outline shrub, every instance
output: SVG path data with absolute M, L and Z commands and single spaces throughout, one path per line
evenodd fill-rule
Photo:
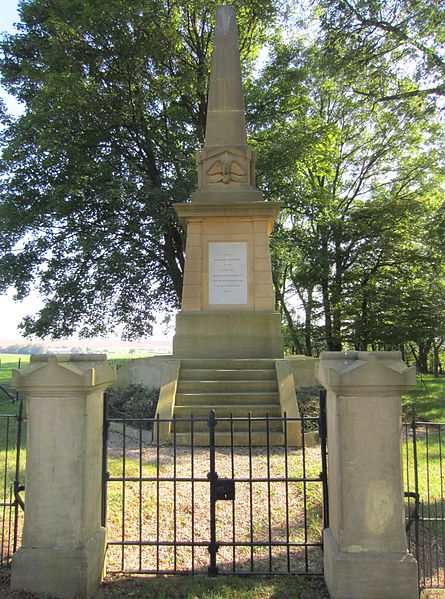
M 125 387 L 114 387 L 109 389 L 106 394 L 107 400 L 107 407 L 108 417 L 113 418 L 153 418 L 155 415 L 159 393 L 159 389 L 150 389 L 144 385 L 140 384 L 132 384 Z M 142 428 L 147 428 L 151 429 L 151 423 L 143 423 Z
M 313 386 L 311 387 L 302 387 L 296 389 L 297 401 L 301 415 L 318 418 L 320 413 L 319 402 L 319 393 L 322 387 L 320 386 Z M 318 423 L 312 422 L 306 424 L 306 431 L 318 430 Z

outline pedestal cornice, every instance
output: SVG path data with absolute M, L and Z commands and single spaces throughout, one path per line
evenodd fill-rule
M 14 370 L 12 374 L 12 383 L 15 389 L 27 397 L 63 396 L 84 395 L 96 390 L 104 389 L 115 381 L 116 375 L 116 369 L 106 363 L 106 354 L 45 354 L 32 356 L 30 364 L 26 368 Z
M 345 396 L 382 394 L 387 395 L 393 394 L 397 395 L 405 392 L 416 384 L 416 367 L 406 367 L 402 359 L 401 353 L 397 351 L 383 352 L 345 351 L 347 352 L 322 352 L 317 371 L 317 376 L 322 385 L 328 389 L 332 389 L 337 395 Z
M 191 203 L 182 203 L 173 205 L 176 212 L 183 227 L 186 229 L 188 221 L 194 219 L 222 218 L 225 219 L 232 217 L 237 218 L 250 218 L 256 217 L 267 218 L 270 230 L 271 229 L 281 208 L 281 203 L 260 201 L 258 202 L 220 203 L 201 203 L 197 204 Z

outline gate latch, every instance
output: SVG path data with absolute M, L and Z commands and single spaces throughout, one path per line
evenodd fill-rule
M 235 500 L 235 482 L 233 479 L 225 478 L 218 478 L 215 482 L 215 500 Z

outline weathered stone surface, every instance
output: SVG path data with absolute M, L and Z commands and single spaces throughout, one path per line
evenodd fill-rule
M 414 599 L 417 595 L 417 564 L 413 557 L 408 555 L 404 521 L 403 486 L 401 467 L 401 395 L 415 383 L 415 373 L 403 363 L 399 352 L 325 352 L 321 356 L 318 368 L 318 378 L 327 389 L 327 397 L 329 504 L 329 528 L 325 533 L 325 575 L 329 591 L 334 599 Z
M 28 425 L 27 430 L 26 505 L 22 546 L 13 557 L 11 588 L 47 593 L 60 598 L 77 597 L 87 598 L 92 596 L 102 578 L 106 545 L 106 533 L 101 523 L 103 390 L 115 380 L 115 369 L 106 365 L 106 356 L 79 355 L 67 356 L 32 356 L 30 367 L 14 372 L 15 385 L 27 398 Z
M 173 342 L 173 352 L 175 357 L 180 359 L 191 358 L 281 358 L 283 354 L 283 341 L 281 336 L 279 315 L 275 313 L 259 312 L 207 312 L 181 312 L 176 317 L 176 331 Z

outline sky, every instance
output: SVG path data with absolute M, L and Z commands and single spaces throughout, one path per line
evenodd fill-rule
M 0 341 L 8 340 L 9 341 L 19 340 L 21 336 L 18 326 L 23 317 L 29 314 L 33 314 L 43 305 L 37 293 L 33 292 L 23 301 L 19 303 L 13 301 L 14 290 L 4 295 L 0 295 Z M 17 0 L 0 0 L 0 32 L 7 32 L 14 33 L 14 23 L 19 21 Z M 16 114 L 20 114 L 20 107 L 14 99 L 7 95 L 0 85 L 0 95 L 5 101 L 10 112 Z M 163 325 L 155 326 L 154 335 L 156 338 L 171 339 L 172 331 L 166 337 Z M 110 336 L 111 340 L 116 337 Z M 162 320 L 162 314 L 159 319 Z

